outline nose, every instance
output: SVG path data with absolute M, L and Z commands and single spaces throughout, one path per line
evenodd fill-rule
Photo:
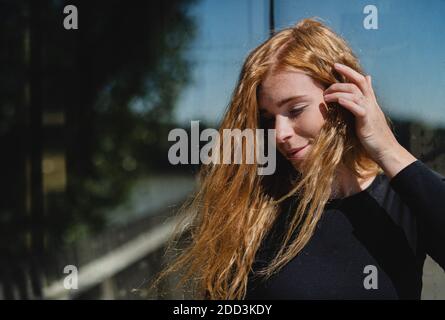
M 277 114 L 275 122 L 276 138 L 277 143 L 280 144 L 284 143 L 290 138 L 291 138 L 294 133 L 294 130 L 289 119 L 287 117 L 283 117 Z

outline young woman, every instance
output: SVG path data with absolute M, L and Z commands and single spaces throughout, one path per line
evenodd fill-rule
M 250 53 L 245 62 L 236 88 L 220 129 L 272 128 L 276 130 L 277 166 L 275 173 L 269 176 L 258 175 L 256 165 L 246 164 L 202 165 L 199 190 L 183 210 L 186 230 L 180 253 L 159 279 L 174 271 L 182 271 L 183 281 L 191 280 L 196 298 L 225 299 L 419 299 L 422 287 L 422 270 L 425 257 L 429 255 L 445 268 L 445 178 L 423 164 L 398 143 L 373 91 L 371 77 L 365 74 L 347 43 L 322 23 L 306 18 L 294 26 L 280 31 Z

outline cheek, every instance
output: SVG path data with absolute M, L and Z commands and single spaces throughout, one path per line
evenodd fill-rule
M 325 121 L 321 113 L 317 110 L 312 109 L 304 114 L 296 121 L 296 125 L 303 136 L 304 135 L 314 137 L 318 135 Z

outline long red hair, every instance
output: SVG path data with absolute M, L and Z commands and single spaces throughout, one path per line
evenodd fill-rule
M 174 252 L 174 259 L 160 274 L 155 283 L 170 273 L 178 271 L 182 274 L 180 284 L 191 284 L 192 298 L 227 299 L 241 299 L 245 296 L 248 279 L 257 250 L 282 209 L 282 200 L 297 193 L 299 201 L 280 250 L 268 266 L 258 272 L 259 276 L 269 277 L 299 253 L 309 240 L 329 198 L 336 168 L 342 163 L 359 178 L 366 178 L 384 171 L 371 159 L 356 136 L 353 116 L 344 108 L 329 104 L 326 121 L 309 154 L 306 163 L 298 172 L 277 152 L 277 169 L 273 175 L 263 176 L 257 174 L 257 165 L 247 164 L 225 164 L 203 165 L 199 174 L 199 187 L 191 199 L 180 210 L 181 221 L 168 248 L 168 252 Z M 245 61 L 237 84 L 219 130 L 222 137 L 222 129 L 254 129 L 261 128 L 257 99 L 257 92 L 262 80 L 270 72 L 286 69 L 300 69 L 326 88 L 334 82 L 346 82 L 333 68 L 334 62 L 340 62 L 364 74 L 358 60 L 345 40 L 322 23 L 314 19 L 304 19 L 292 27 L 281 30 L 251 52 Z M 291 236 L 299 229 L 296 237 Z

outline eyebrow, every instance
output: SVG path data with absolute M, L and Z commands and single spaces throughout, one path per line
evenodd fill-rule
M 308 97 L 307 95 L 296 95 L 298 96 L 293 96 L 283 99 L 278 102 L 278 106 L 279 108 L 290 101 L 299 100 L 301 100 Z
M 298 96 L 293 96 L 286 98 L 283 99 L 278 102 L 278 108 L 282 107 L 282 106 L 291 101 L 300 100 L 302 100 L 308 97 L 308 95 L 296 95 Z M 261 108 L 260 108 L 260 114 L 268 113 L 267 112 L 265 109 Z

